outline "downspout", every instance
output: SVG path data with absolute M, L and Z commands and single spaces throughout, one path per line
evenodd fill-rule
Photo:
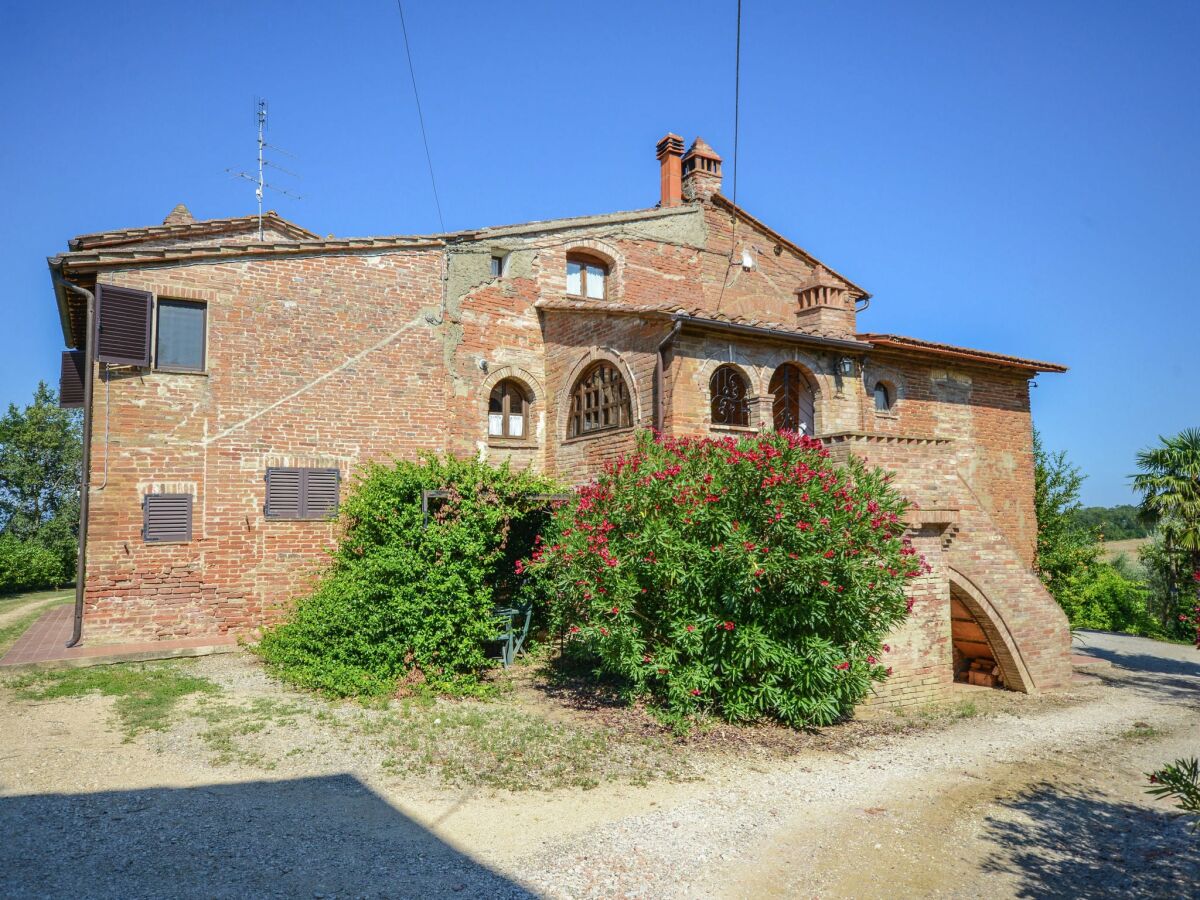
M 663 429 L 665 420 L 665 391 L 664 354 L 669 344 L 674 341 L 682 327 L 682 320 L 677 318 L 671 330 L 657 346 L 655 376 L 655 429 L 660 435 Z
M 92 292 L 59 278 L 58 284 L 66 290 L 83 297 L 86 301 L 86 329 L 84 337 L 85 374 L 84 383 L 82 454 L 80 489 L 80 511 L 76 576 L 76 591 L 73 630 L 67 648 L 75 647 L 81 641 L 85 592 L 87 533 L 90 485 L 90 465 L 92 418 L 92 402 L 95 298 Z

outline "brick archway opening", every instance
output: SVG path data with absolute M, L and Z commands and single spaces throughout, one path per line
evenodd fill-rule
M 995 613 L 989 601 L 966 578 L 960 581 L 952 576 L 950 583 L 951 635 L 953 654 L 953 672 L 955 682 L 1026 692 L 1030 690 L 1029 676 L 1019 658 L 1019 653 L 1004 623 Z

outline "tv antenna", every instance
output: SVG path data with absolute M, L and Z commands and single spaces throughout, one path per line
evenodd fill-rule
M 267 100 L 259 97 L 255 101 L 255 118 L 257 126 L 257 176 L 243 171 L 226 170 L 230 175 L 250 181 L 255 184 L 255 192 L 258 214 L 258 241 L 264 241 L 263 220 L 263 202 L 264 188 L 297 200 L 304 199 L 301 195 L 269 183 L 265 179 L 265 168 L 269 167 L 291 177 L 300 178 L 297 174 L 286 169 L 265 158 L 264 150 L 270 149 L 289 157 L 294 156 L 281 148 L 273 146 L 265 141 L 268 117 Z

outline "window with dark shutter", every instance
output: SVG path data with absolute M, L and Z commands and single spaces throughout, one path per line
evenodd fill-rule
M 293 468 L 268 468 L 266 475 L 267 484 L 265 514 L 268 519 L 324 519 L 336 513 L 339 499 L 339 473 L 337 469 Z
M 155 367 L 161 370 L 188 372 L 205 372 L 206 319 L 207 308 L 204 303 L 160 298 L 157 305 L 157 315 Z
M 192 538 L 192 494 L 147 494 L 143 500 L 144 523 L 143 528 L 143 538 L 146 543 L 173 542 L 189 542 Z
M 84 400 L 84 373 L 85 363 L 83 351 L 74 350 L 62 352 L 59 395 L 59 407 L 64 408 L 79 408 L 83 406 Z
M 96 288 L 96 357 L 99 361 L 119 365 L 150 366 L 150 350 L 152 295 L 148 292 L 99 284 Z

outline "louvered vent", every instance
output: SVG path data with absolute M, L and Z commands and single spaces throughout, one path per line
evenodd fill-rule
M 269 468 L 266 475 L 267 491 L 265 514 L 268 518 L 302 518 L 301 491 L 301 470 L 296 468 Z
M 339 474 L 337 469 L 303 469 L 304 478 L 303 505 L 305 518 L 326 518 L 336 513 L 339 499 Z
M 287 519 L 324 519 L 335 514 L 338 506 L 340 477 L 337 469 L 284 468 L 269 468 L 266 475 L 267 491 L 265 514 L 268 518 Z
M 192 537 L 192 494 L 147 494 L 143 500 L 144 515 L 143 538 L 146 543 L 159 542 L 189 542 Z
M 97 344 L 96 357 L 99 361 L 118 365 L 149 366 L 150 358 L 151 318 L 152 294 L 144 291 L 98 284 L 96 290 Z
M 59 395 L 59 407 L 64 408 L 81 408 L 84 403 L 84 372 L 85 364 L 83 351 L 74 350 L 62 352 Z

